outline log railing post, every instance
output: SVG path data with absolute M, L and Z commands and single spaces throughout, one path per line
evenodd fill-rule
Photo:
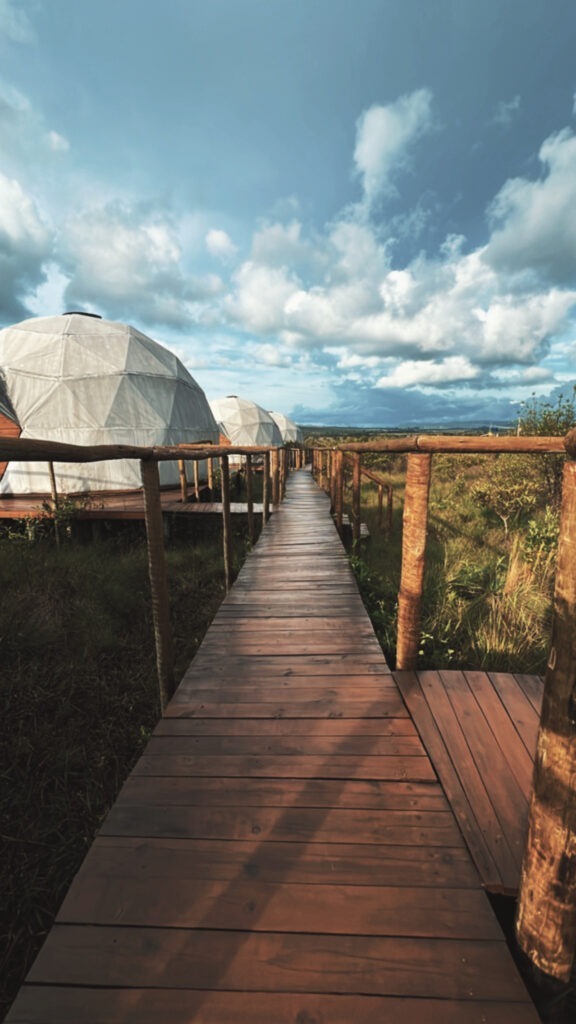
M 392 485 L 388 485 L 387 492 L 387 510 L 386 533 L 388 537 L 392 534 L 393 520 L 393 489 Z
M 378 484 L 377 498 L 378 502 L 378 528 L 380 532 L 382 529 L 383 507 L 383 496 L 384 484 Z
M 207 481 L 210 501 L 213 501 L 213 461 L 210 457 L 207 461 Z
M 263 503 L 263 517 L 262 522 L 264 526 L 267 523 L 270 517 L 270 452 L 268 451 L 264 453 L 263 472 L 263 493 L 262 497 Z
M 353 553 L 357 555 L 360 549 L 361 525 L 361 455 L 358 453 L 353 453 L 353 483 L 352 506 L 352 525 Z
M 58 520 L 59 500 L 53 461 L 48 461 L 48 467 L 51 490 L 51 495 L 54 517 L 54 533 L 56 545 L 58 548 L 60 545 L 60 525 Z
M 245 460 L 246 474 L 247 508 L 248 526 L 248 537 L 250 545 L 254 546 L 255 536 L 254 509 L 253 494 L 253 483 L 252 460 L 252 456 L 248 453 Z
M 178 460 L 178 465 L 180 488 L 180 499 L 182 503 L 187 503 L 187 480 L 185 459 Z
M 272 484 L 272 504 L 277 505 L 280 499 L 279 478 L 279 451 L 277 448 L 273 448 L 270 453 L 271 472 Z
M 231 584 L 231 564 L 232 560 L 231 543 L 230 491 L 229 457 L 226 455 L 220 455 L 222 502 L 223 544 L 224 572 L 226 593 L 229 591 Z
M 196 458 L 193 462 L 194 488 L 196 502 L 199 502 L 200 498 L 199 470 L 198 460 Z
M 409 454 L 407 458 L 406 488 L 403 517 L 402 560 L 400 589 L 398 603 L 398 630 L 396 663 L 397 669 L 414 670 L 417 664 L 421 627 L 421 607 L 425 566 L 425 551 L 428 515 L 428 504 L 431 474 L 431 454 Z
M 343 469 L 344 453 L 336 450 L 334 462 L 334 476 L 335 480 L 334 487 L 334 507 L 335 521 L 338 532 L 341 537 L 343 532 Z
M 519 945 L 541 971 L 561 981 L 569 982 L 576 952 L 576 463 L 576 451 L 567 445 L 570 459 L 564 466 L 563 488 L 550 655 L 546 673 L 540 726 L 535 760 L 527 842 L 523 862 L 516 925 L 516 933 Z
M 170 619 L 169 596 L 164 543 L 163 523 L 158 466 L 157 461 L 147 460 L 141 462 L 141 471 L 143 486 L 149 574 L 159 690 L 160 705 L 162 712 L 174 693 L 174 647 Z

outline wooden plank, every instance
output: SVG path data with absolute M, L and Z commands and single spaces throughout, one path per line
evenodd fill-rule
M 206 719 L 176 719 L 162 718 L 154 730 L 154 736 L 214 736 L 297 737 L 312 736 L 317 738 L 324 737 L 346 737 L 351 735 L 357 738 L 364 737 L 405 737 L 418 736 L 413 722 L 407 718 L 382 719 L 378 718 L 372 720 L 360 719 L 356 721 L 333 719 L 308 720 L 304 719 L 253 720 L 239 719 L 239 721 Z
M 420 739 L 416 736 L 356 736 L 352 734 L 336 736 L 319 736 L 310 734 L 305 736 L 291 735 L 276 735 L 267 739 L 261 736 L 186 736 L 152 736 L 146 748 L 146 755 L 162 757 L 180 755 L 196 757 L 230 755 L 247 755 L 262 756 L 268 754 L 279 756 L 306 755 L 373 756 L 394 756 L 427 757 Z
M 514 677 L 521 687 L 523 691 L 530 701 L 539 718 L 540 718 L 543 695 L 543 679 L 536 676 L 516 673 Z
M 445 888 L 479 888 L 478 876 L 462 843 L 449 847 L 415 845 L 371 844 L 339 843 L 263 842 L 254 836 L 248 841 L 188 839 L 176 837 L 149 838 L 101 835 L 95 841 L 73 885 L 82 884 L 84 877 L 132 877 L 153 882 L 163 878 L 228 880 L 257 879 L 268 882 L 298 883 L 312 885 L 343 884 L 400 886 L 441 886 Z
M 534 761 L 540 717 L 540 712 L 543 690 L 543 683 L 537 677 L 521 676 L 503 673 L 489 673 L 490 681 L 523 741 L 532 765 Z M 527 696 L 531 685 L 527 683 L 520 685 L 520 679 L 527 680 L 537 680 L 536 684 L 531 691 L 532 696 Z
M 94 986 L 105 976 L 108 986 L 227 990 L 303 992 L 406 996 L 443 999 L 529 1001 L 503 941 L 477 941 L 388 937 L 292 935 L 176 929 L 55 925 L 29 973 L 29 983 L 37 984 Z
M 150 757 L 144 754 L 135 766 L 134 773 L 141 775 L 186 775 L 195 774 L 201 776 L 237 777 L 318 778 L 411 780 L 416 781 L 435 781 L 436 777 L 429 760 L 424 757 L 339 756 L 334 754 L 328 758 L 317 756 L 215 756 L 195 757 L 178 756 Z
M 297 702 L 291 701 L 265 702 L 222 703 L 220 700 L 212 702 L 197 702 L 190 696 L 183 694 L 180 698 L 172 700 L 165 713 L 167 717 L 200 717 L 210 719 L 262 718 L 275 719 L 287 718 L 326 719 L 338 718 L 345 719 L 408 717 L 408 712 L 395 701 L 391 703 L 382 699 L 357 701 L 351 696 L 348 700 L 327 698 Z
M 26 986 L 7 1020 L 7 1024 L 60 1024 L 64 1021 L 81 1021 L 85 1024 L 178 1024 L 236 1024 L 243 1021 L 252 1024 L 348 1024 L 355 1022 L 371 1024 L 438 1024 L 539 1024 L 538 1014 L 524 1003 L 486 1001 L 421 999 L 368 996 L 297 994 L 281 992 L 267 993 L 217 992 L 144 988 L 118 989 L 40 987 Z
M 167 877 L 161 886 L 150 887 L 150 882 L 126 877 L 87 880 L 69 892 L 58 915 L 58 922 L 140 927 L 201 928 L 268 932 L 328 935 L 391 936 L 489 940 L 502 939 L 499 926 L 483 893 L 471 889 L 413 888 L 382 886 L 276 884 L 259 881 L 196 881 L 179 879 L 176 886 Z
M 220 807 L 216 810 L 202 807 L 133 805 L 123 802 L 114 804 L 101 829 L 101 835 L 214 839 L 252 840 L 256 835 L 262 842 L 301 842 L 346 843 L 353 835 L 355 844 L 418 845 L 444 847 L 456 846 L 462 841 L 452 815 L 448 812 L 422 812 L 387 810 L 385 816 L 381 811 L 319 808 Z
M 492 683 L 491 676 L 483 672 L 467 672 L 463 674 L 496 740 L 500 751 L 506 762 L 508 770 L 514 777 L 526 800 L 526 810 L 529 801 L 532 781 L 533 755 L 529 754 L 521 734 L 531 727 L 527 722 L 522 709 L 511 719 L 508 706 L 501 700 Z M 520 693 L 521 702 L 526 705 L 526 698 Z M 498 770 L 496 763 L 493 769 Z
M 280 701 L 287 701 L 290 708 L 292 700 L 302 701 L 307 697 L 311 703 L 318 701 L 331 701 L 349 700 L 371 702 L 376 712 L 380 706 L 386 708 L 392 716 L 402 717 L 402 706 L 397 693 L 390 687 L 376 684 L 357 686 L 290 686 L 286 687 L 269 685 L 260 687 L 246 684 L 230 685 L 224 682 L 209 688 L 202 688 L 195 686 L 183 691 L 182 696 L 193 697 L 199 703 L 218 701 L 225 703 L 243 703 L 247 702 L 276 703 Z

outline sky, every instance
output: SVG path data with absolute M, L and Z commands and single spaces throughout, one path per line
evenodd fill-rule
M 569 0 L 97 0 L 0 0 L 0 326 L 78 309 L 132 324 L 177 353 L 210 399 L 236 393 L 307 424 L 380 427 L 513 420 L 530 396 L 551 400 L 576 381 L 576 2 Z

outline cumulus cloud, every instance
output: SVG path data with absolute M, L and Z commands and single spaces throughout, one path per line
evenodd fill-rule
M 22 44 L 30 44 L 36 42 L 36 35 L 31 23 L 27 15 L 20 7 L 16 6 L 16 0 L 0 0 L 0 34 L 4 35 L 9 39 L 14 42 Z
M 44 116 L 31 103 L 26 95 L 6 82 L 0 80 L 0 132 L 2 140 L 2 158 L 4 170 L 8 171 L 21 179 L 25 176 L 29 180 L 43 181 L 47 171 L 47 161 L 54 160 L 55 156 L 67 152 L 70 147 L 68 140 L 60 133 L 47 126 Z
M 398 169 L 405 168 L 408 162 L 410 147 L 432 127 L 432 93 L 425 88 L 402 96 L 388 105 L 374 105 L 364 112 L 357 121 L 357 131 L 354 155 L 355 170 L 361 179 L 365 203 L 368 209 L 372 208 L 376 201 L 394 192 L 395 188 L 392 180 Z
M 521 108 L 521 99 L 520 95 L 516 95 L 512 100 L 500 102 L 492 119 L 491 123 L 498 126 L 505 128 L 510 125 Z
M 498 271 L 515 272 L 528 271 L 552 284 L 576 285 L 576 135 L 568 128 L 546 139 L 538 153 L 544 174 L 536 181 L 520 178 L 509 180 L 498 193 L 489 210 L 493 232 L 485 253 L 485 259 Z
M 45 280 L 45 264 L 49 260 L 52 249 L 52 234 L 31 197 L 25 193 L 19 182 L 0 173 L 0 315 L 4 323 L 10 323 L 29 315 L 25 297 L 32 292 Z
M 436 387 L 450 383 L 474 380 L 479 374 L 479 369 L 471 364 L 468 358 L 455 355 L 438 362 L 430 360 L 408 361 L 399 364 L 389 375 L 381 377 L 376 383 L 377 388 L 408 388 L 420 385 L 432 386 Z
M 232 258 L 237 253 L 237 248 L 230 237 L 224 230 L 218 229 L 210 229 L 207 233 L 205 239 L 206 248 L 209 253 L 216 258 L 226 261 Z
M 197 279 L 183 271 L 182 252 L 176 228 L 167 212 L 160 209 L 152 209 L 146 204 L 131 205 L 114 202 L 101 207 L 85 211 L 69 220 L 63 227 L 59 255 L 70 276 L 65 299 L 70 304 L 90 304 L 108 315 L 126 319 L 130 316 L 156 324 L 184 327 L 196 319 L 194 305 L 220 293 L 222 285 L 219 277 L 211 274 Z

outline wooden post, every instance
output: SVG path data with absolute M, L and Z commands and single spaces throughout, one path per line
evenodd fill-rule
M 255 541 L 255 528 L 254 513 L 253 490 L 253 482 L 252 459 L 251 454 L 247 454 L 245 463 L 246 469 L 246 485 L 247 495 L 248 537 L 250 545 L 253 546 Z
M 275 505 L 279 503 L 280 497 L 279 457 L 279 450 L 274 447 L 270 453 L 272 485 L 272 504 Z
M 54 531 L 56 546 L 60 547 L 60 525 L 58 521 L 58 516 L 59 502 L 54 467 L 54 463 L 49 460 L 48 465 L 51 489 L 51 494 L 54 516 Z
M 403 670 L 415 670 L 420 642 L 421 618 L 421 606 L 425 565 L 425 552 L 428 512 L 428 503 L 431 473 L 431 454 L 410 454 L 407 458 L 406 490 L 403 517 L 402 560 L 400 590 L 398 604 L 398 629 L 396 667 Z
M 392 485 L 388 485 L 387 492 L 387 512 L 386 533 L 389 537 L 392 533 L 393 521 L 393 489 Z
M 270 452 L 268 451 L 264 453 L 263 476 L 263 526 L 267 523 L 270 517 Z
M 540 970 L 561 981 L 569 982 L 576 952 L 576 527 L 576 461 L 567 461 L 564 468 L 563 489 L 550 656 L 548 660 L 534 772 L 527 843 L 523 863 L 516 926 L 516 935 L 520 946 Z M 576 450 L 567 446 L 571 460 L 576 459 Z
M 360 549 L 361 523 L 361 455 L 355 452 L 352 457 L 353 459 L 353 483 L 352 506 L 352 525 L 353 547 L 353 553 L 358 554 Z
M 213 501 L 213 461 L 210 457 L 207 461 L 207 479 L 209 494 L 210 501 Z
M 280 500 L 284 499 L 286 492 L 286 483 L 288 472 L 288 449 L 284 446 L 280 451 Z
M 343 466 L 344 456 L 342 451 L 336 451 L 334 463 L 335 467 L 334 509 L 336 526 L 341 537 L 343 530 L 342 524 L 343 516 Z
M 178 465 L 180 485 L 181 502 L 186 503 L 187 501 L 187 484 L 186 465 L 184 460 L 178 460 Z
M 381 532 L 382 528 L 383 508 L 383 484 L 378 484 L 378 528 Z
M 174 691 L 174 649 L 170 618 L 168 585 L 163 537 L 163 527 L 158 464 L 154 460 L 141 461 L 141 472 L 143 485 L 149 573 L 159 689 L 160 706 L 163 712 Z
M 200 495 L 199 474 L 199 468 L 198 461 L 196 458 L 193 462 L 194 482 L 194 489 L 196 502 L 199 502 Z
M 231 584 L 231 564 L 232 560 L 231 541 L 230 491 L 229 458 L 226 454 L 220 456 L 222 500 L 223 544 L 224 572 L 226 593 L 229 591 Z

